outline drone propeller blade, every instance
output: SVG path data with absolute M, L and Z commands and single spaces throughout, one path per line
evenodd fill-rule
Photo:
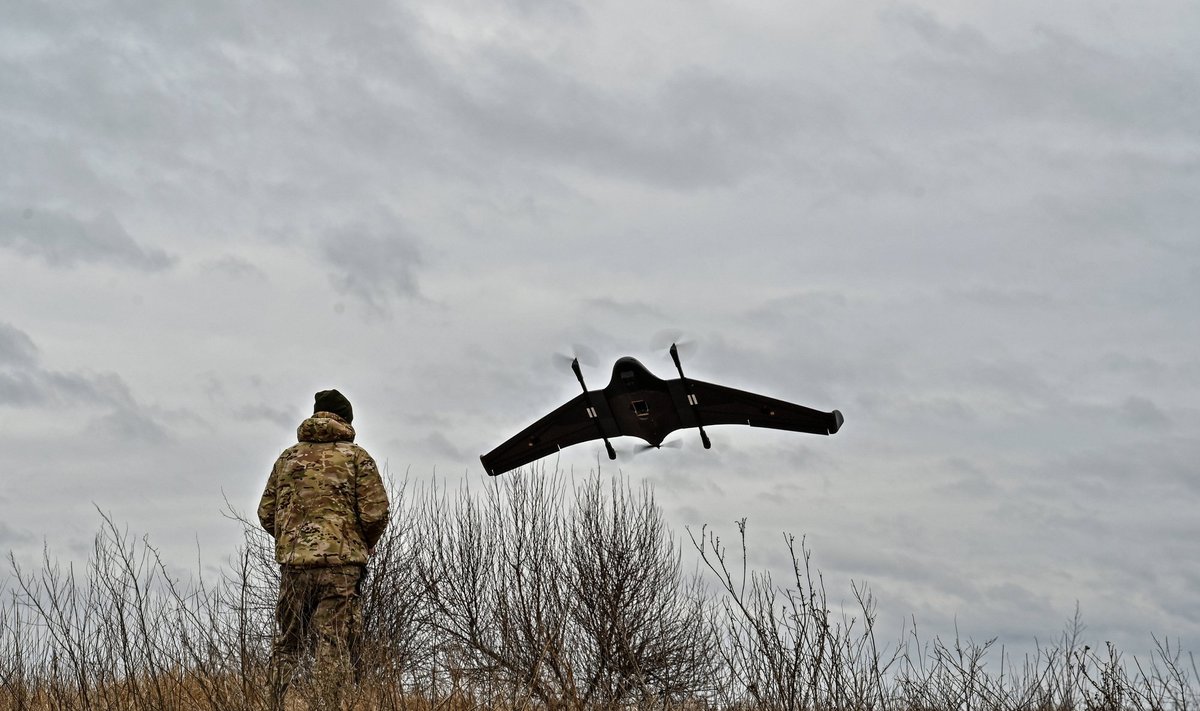
M 698 342 L 693 338 L 687 337 L 685 333 L 678 329 L 663 329 L 654 334 L 650 344 L 652 349 L 656 351 L 668 349 L 671 345 L 675 345 L 681 356 L 689 356 L 695 353 L 698 347 Z
M 662 448 L 681 448 L 681 440 L 677 439 L 665 442 L 657 446 L 647 444 L 640 444 L 636 445 L 627 452 L 632 456 L 637 456 L 650 450 Z
M 598 358 L 594 350 L 582 344 L 573 344 L 569 354 L 559 353 L 554 353 L 552 359 L 556 366 L 565 369 L 570 369 L 573 361 L 578 360 L 581 365 L 586 367 L 593 368 L 598 365 Z

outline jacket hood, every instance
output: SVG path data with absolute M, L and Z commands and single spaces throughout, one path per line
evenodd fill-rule
M 318 443 L 346 441 L 353 442 L 356 433 L 353 427 L 339 416 L 329 412 L 318 412 L 303 421 L 297 430 L 297 437 L 299 442 L 314 442 Z

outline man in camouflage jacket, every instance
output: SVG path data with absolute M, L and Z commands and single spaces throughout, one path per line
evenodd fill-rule
M 298 443 L 285 450 L 275 463 L 258 508 L 260 523 L 275 539 L 275 558 L 281 566 L 281 581 L 276 615 L 277 629 L 271 657 L 271 691 L 274 705 L 279 708 L 309 638 L 315 638 L 315 675 L 318 688 L 338 698 L 352 668 L 351 651 L 360 623 L 358 591 L 367 561 L 388 523 L 389 501 L 374 459 L 362 448 L 354 443 L 353 414 L 350 402 L 335 389 L 315 394 L 314 414 L 298 427 Z

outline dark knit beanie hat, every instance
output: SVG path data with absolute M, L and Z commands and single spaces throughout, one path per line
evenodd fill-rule
M 315 394 L 314 413 L 321 412 L 329 412 L 338 415 L 349 424 L 353 418 L 353 411 L 350 401 L 336 389 L 319 391 Z

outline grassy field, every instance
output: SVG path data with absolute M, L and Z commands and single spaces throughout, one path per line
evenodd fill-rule
M 1125 660 L 1116 648 L 1090 649 L 1079 640 L 1080 620 L 1069 621 L 1058 645 L 1017 661 L 998 655 L 990 643 L 875 639 L 875 600 L 866 588 L 852 588 L 854 614 L 831 612 L 826 591 L 802 542 L 787 541 L 793 566 L 786 581 L 747 568 L 743 537 L 730 546 L 705 530 L 672 536 L 649 488 L 631 489 L 624 481 L 595 479 L 568 487 L 561 476 L 509 476 L 480 492 L 408 491 L 402 486 L 393 493 L 393 522 L 375 557 L 363 589 L 364 627 L 358 647 L 358 678 L 345 707 L 368 710 L 564 709 L 909 710 L 1195 709 L 1200 705 L 1200 679 L 1193 656 L 1163 644 L 1149 660 Z M 266 534 L 244 519 L 245 543 L 221 580 L 174 580 L 149 540 L 131 540 L 115 522 L 105 518 L 85 571 L 60 567 L 48 554 L 36 571 L 11 564 L 13 582 L 0 612 L 0 711 L 56 709 L 234 710 L 267 708 L 266 675 L 278 574 Z M 320 690 L 302 673 L 288 708 L 320 708 Z M 704 572 L 688 577 L 681 569 L 681 553 L 689 545 L 702 557 Z

